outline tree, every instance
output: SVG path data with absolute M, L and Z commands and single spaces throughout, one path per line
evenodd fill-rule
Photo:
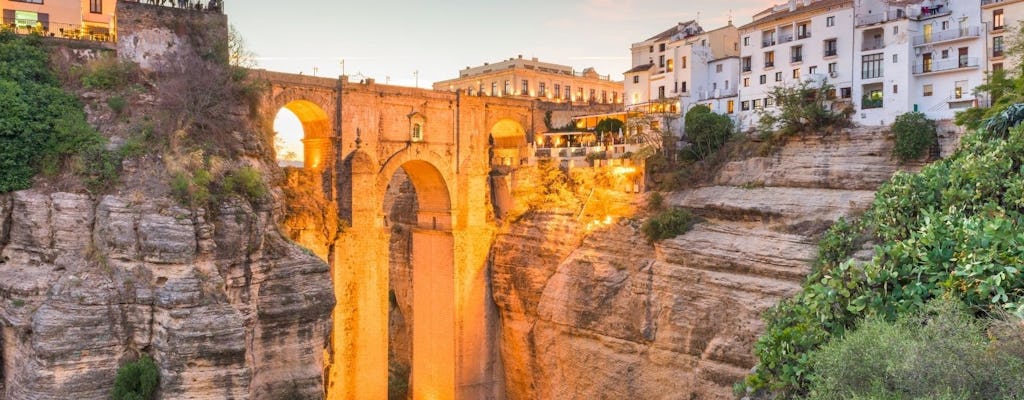
M 159 370 L 152 358 L 147 355 L 143 355 L 139 360 L 125 364 L 118 370 L 111 396 L 112 400 L 147 400 L 152 399 L 159 383 Z
M 795 85 L 782 85 L 772 88 L 769 94 L 769 99 L 777 106 L 777 112 L 763 110 L 761 116 L 762 129 L 773 129 L 778 128 L 782 134 L 791 134 L 805 132 L 815 132 L 827 127 L 844 124 L 847 117 L 844 113 L 838 113 L 831 110 L 830 105 L 830 93 L 834 93 L 834 87 L 827 82 L 806 81 Z
M 598 122 L 595 128 L 595 132 L 600 133 L 616 133 L 623 129 L 624 123 L 620 120 L 612 118 L 605 118 Z
M 896 117 L 891 129 L 895 135 L 895 145 L 892 153 L 902 162 L 920 158 L 929 150 L 938 145 L 936 123 L 919 112 L 909 112 Z
M 714 152 L 727 142 L 734 129 L 732 120 L 727 116 L 714 113 L 707 107 L 703 105 L 697 105 L 687 112 L 685 119 L 686 136 L 691 145 L 688 150 L 695 159 L 703 159 Z

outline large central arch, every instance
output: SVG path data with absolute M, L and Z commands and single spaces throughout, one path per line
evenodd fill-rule
M 409 385 L 413 399 L 456 399 L 458 365 L 457 330 L 459 312 L 457 304 L 456 241 L 454 230 L 452 183 L 442 171 L 452 171 L 444 158 L 431 152 L 418 153 L 408 149 L 393 156 L 380 168 L 375 168 L 368 154 L 357 151 L 348 161 L 352 175 L 352 228 L 342 241 L 346 242 L 336 263 L 335 274 L 336 289 L 340 305 L 336 311 L 334 338 L 336 358 L 332 366 L 332 385 L 344 386 L 328 390 L 344 394 L 333 398 L 354 399 L 385 399 L 388 393 L 388 371 L 389 249 L 391 230 L 384 211 L 384 200 L 388 185 L 398 171 L 402 170 L 414 187 L 418 206 L 414 225 L 411 229 L 410 261 L 412 270 L 412 361 Z

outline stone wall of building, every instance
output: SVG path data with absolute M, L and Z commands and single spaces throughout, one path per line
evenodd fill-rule
M 119 1 L 117 5 L 117 48 L 119 56 L 123 59 L 137 63 L 145 70 L 158 69 L 166 56 L 173 55 L 177 58 L 186 55 L 208 56 L 213 55 L 227 59 L 228 24 L 226 15 L 218 12 L 175 8 L 153 5 L 139 2 Z

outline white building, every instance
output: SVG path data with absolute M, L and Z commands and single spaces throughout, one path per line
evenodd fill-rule
M 774 87 L 781 85 L 793 86 L 810 79 L 817 81 L 825 80 L 836 88 L 835 97 L 840 100 L 834 107 L 840 107 L 843 100 L 848 101 L 852 98 L 855 73 L 853 66 L 854 43 L 851 37 L 854 30 L 854 5 L 852 0 L 792 0 L 787 3 L 770 8 L 754 16 L 754 21 L 739 28 L 740 39 L 741 71 L 739 93 L 739 124 L 744 129 L 756 126 L 762 109 L 766 107 L 770 112 L 773 108 L 769 95 Z
M 857 108 L 853 121 L 863 125 L 890 125 L 896 116 L 911 111 L 922 112 L 932 119 L 952 119 L 956 112 L 975 105 L 974 88 L 983 83 L 986 58 L 986 41 L 982 24 L 980 0 L 935 0 L 913 1 L 861 0 L 856 8 L 856 30 L 853 37 L 857 64 L 853 98 Z
M 987 71 L 992 71 L 1005 69 L 1014 70 L 1018 69 L 1017 61 L 1005 55 L 1010 40 L 1017 31 L 1021 21 L 1024 21 L 1024 0 L 981 0 L 983 24 L 986 28 L 988 48 L 987 54 L 988 58 Z
M 625 73 L 626 108 L 631 111 L 676 113 L 679 117 L 694 104 L 708 104 L 715 112 L 726 113 L 735 109 L 738 78 L 738 30 L 731 25 L 705 32 L 694 20 L 677 25 L 642 42 L 634 43 L 631 49 L 634 68 Z M 669 128 L 679 136 L 682 127 L 678 122 Z

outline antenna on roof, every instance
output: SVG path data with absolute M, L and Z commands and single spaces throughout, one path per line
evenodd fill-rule
M 728 24 L 729 26 L 733 25 L 733 20 L 732 9 L 729 9 L 728 16 Z
M 698 11 L 697 14 L 695 21 L 699 24 L 700 22 L 700 11 Z

